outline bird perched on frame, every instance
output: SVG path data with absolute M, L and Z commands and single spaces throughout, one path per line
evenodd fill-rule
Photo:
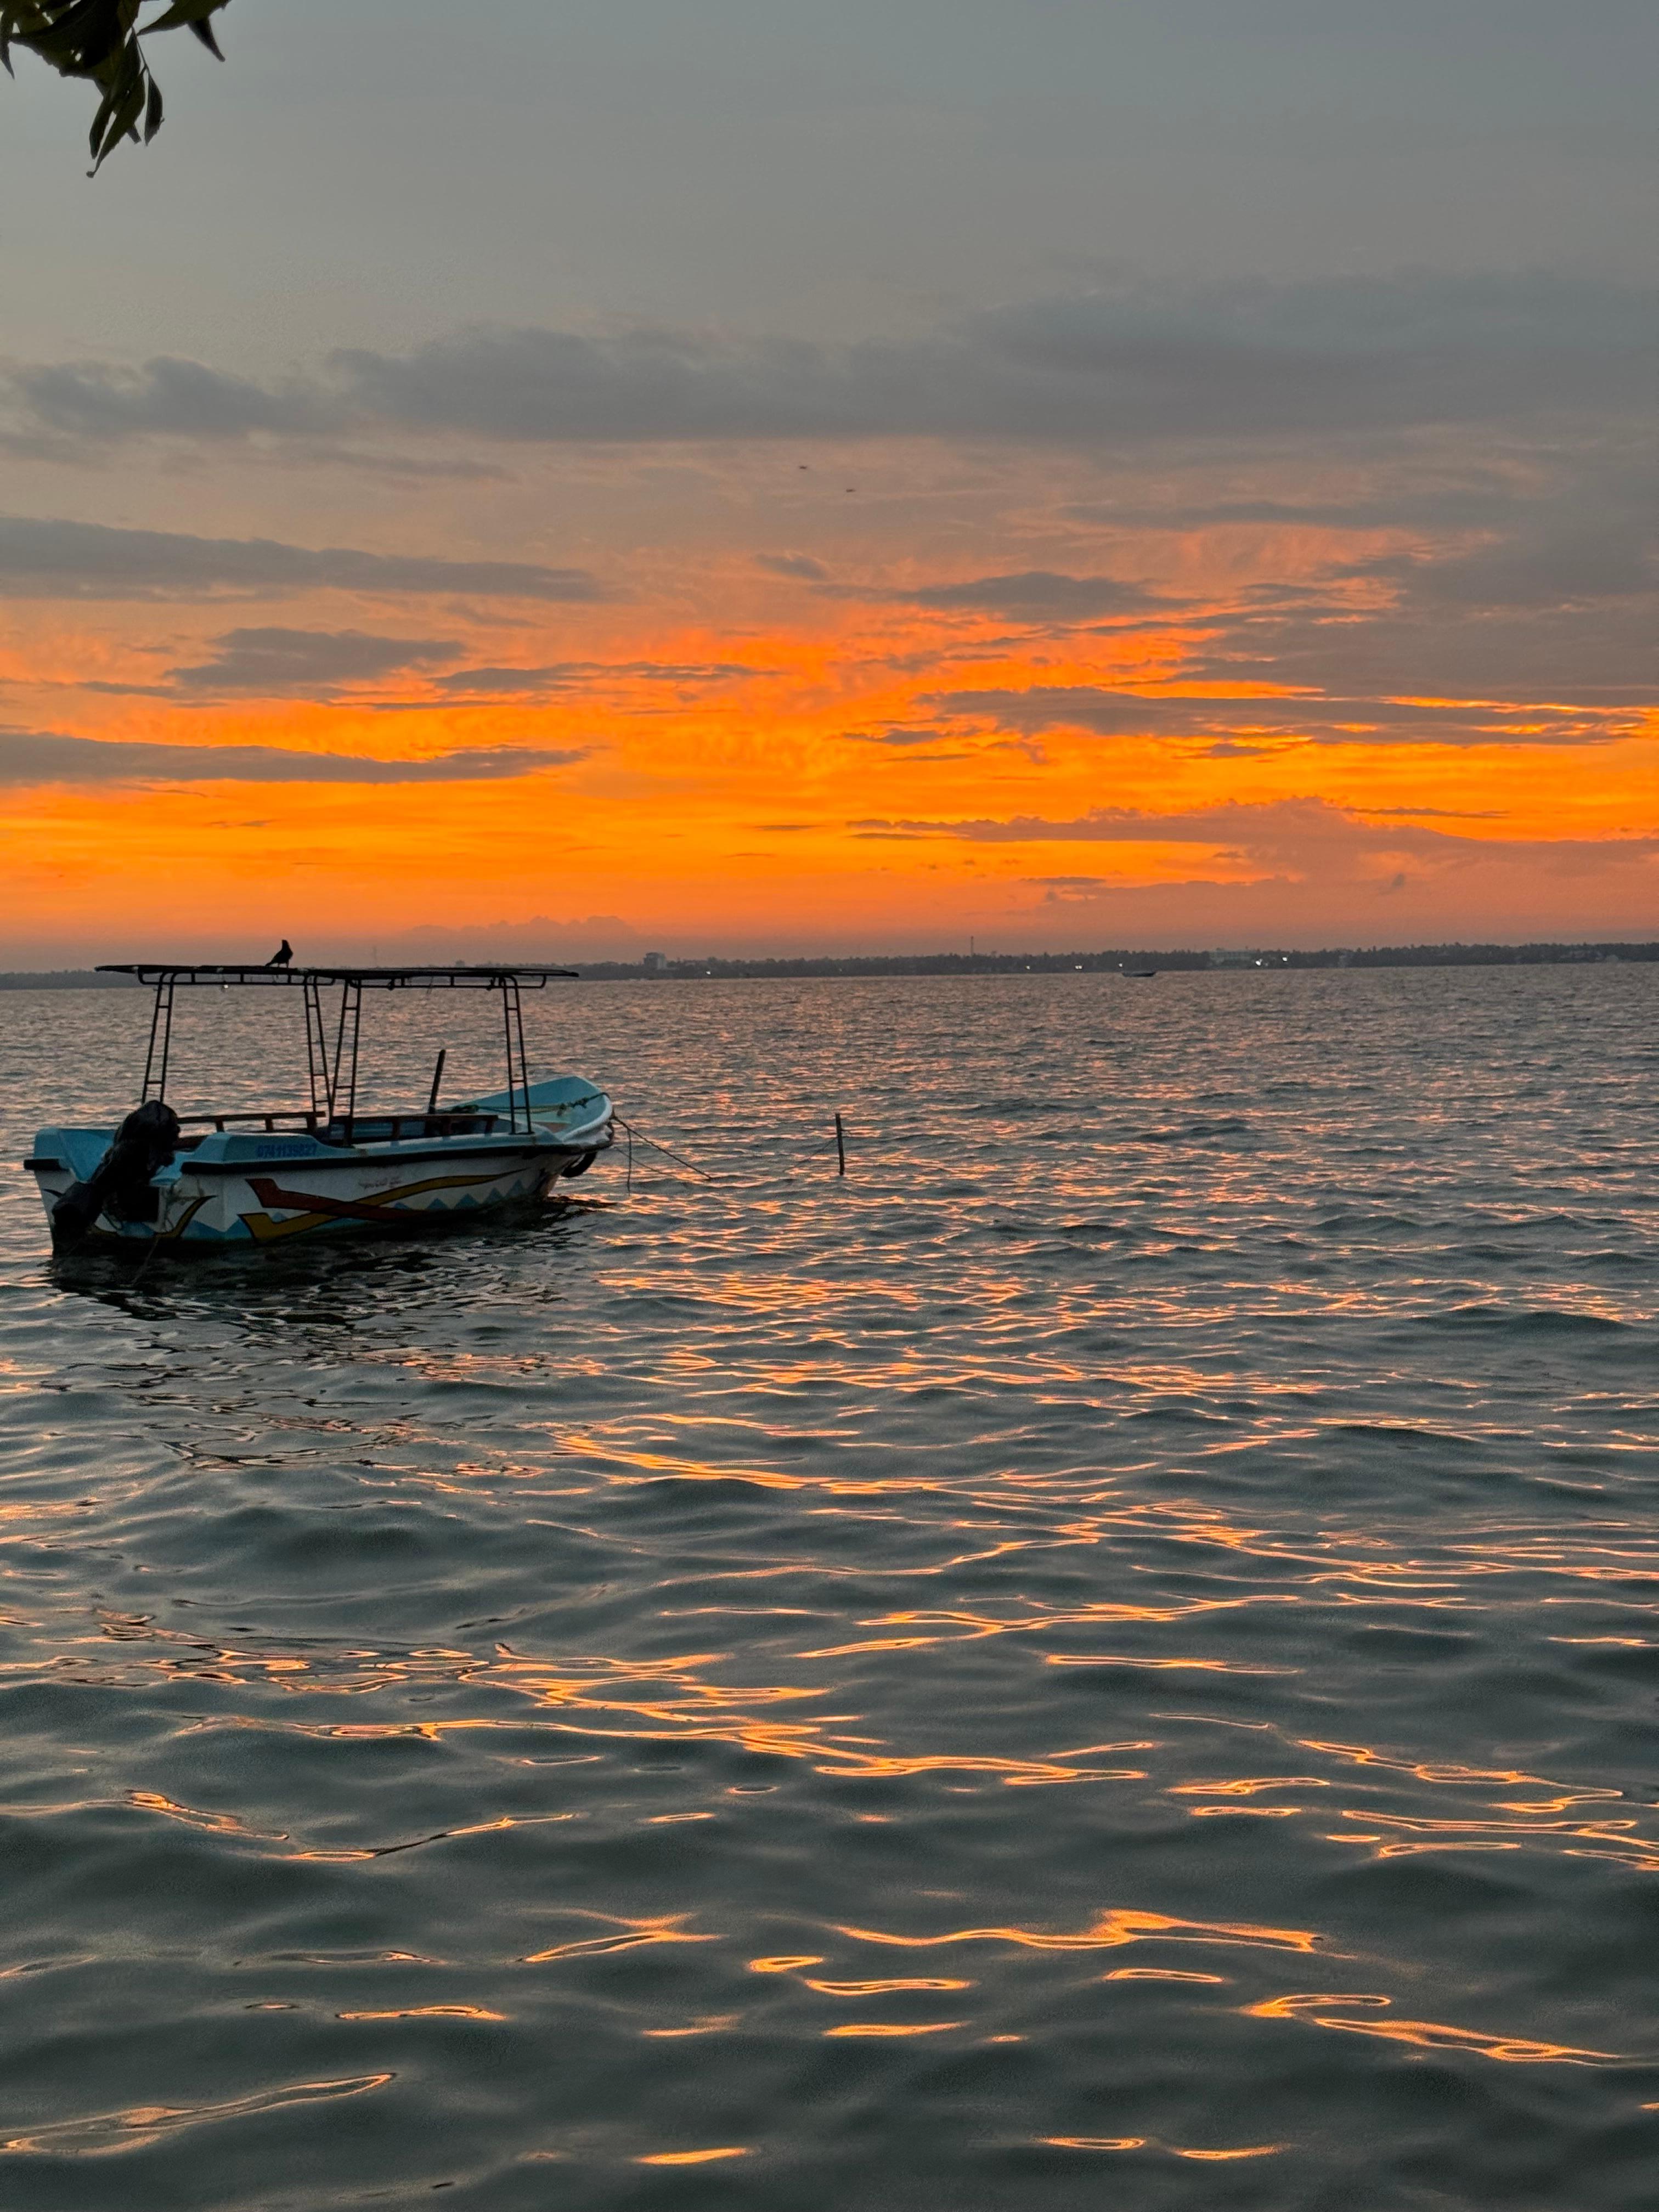
M 285 968 L 291 963 L 293 957 L 293 949 L 285 936 L 279 948 L 264 964 L 269 968 Z

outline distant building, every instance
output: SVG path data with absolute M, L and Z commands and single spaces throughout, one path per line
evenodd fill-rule
M 1212 950 L 1208 953 L 1208 963 L 1212 968 L 1234 967 L 1248 967 L 1256 965 L 1260 957 L 1258 953 L 1251 950 L 1223 948 Z
M 660 974 L 665 970 L 667 963 L 665 956 L 661 951 L 649 951 L 643 956 L 641 965 L 648 974 Z

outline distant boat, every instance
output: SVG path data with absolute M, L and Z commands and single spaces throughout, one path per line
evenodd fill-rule
M 1154 967 L 1146 966 L 1126 966 L 1121 967 L 1121 973 L 1127 977 L 1139 980 L 1146 980 L 1155 977 L 1159 971 Z
M 592 1084 L 574 1075 L 530 1082 L 519 995 L 570 972 L 539 967 L 310 969 L 140 963 L 118 970 L 151 986 L 155 994 L 140 1106 L 118 1124 L 40 1129 L 30 1158 L 58 1249 L 109 1240 L 191 1248 L 251 1247 L 293 1238 L 433 1227 L 545 1196 L 560 1178 L 581 1175 L 614 1139 L 611 1101 Z M 307 1021 L 308 1104 L 178 1114 L 166 1100 L 174 993 L 182 985 L 300 988 Z M 483 988 L 501 994 L 507 1083 L 501 1091 L 440 1109 L 442 1054 L 425 1105 L 398 1112 L 358 1110 L 357 1058 L 363 989 Z M 325 1024 L 324 991 L 340 992 L 335 1020 Z

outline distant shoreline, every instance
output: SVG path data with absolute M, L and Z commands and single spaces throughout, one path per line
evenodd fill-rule
M 1088 973 L 1133 971 L 1224 971 L 1234 969 L 1324 969 L 1577 965 L 1659 962 L 1659 941 L 1596 943 L 1457 944 L 1295 951 L 1279 948 L 1214 951 L 1121 949 L 1050 953 L 933 954 L 783 958 L 698 957 L 630 962 L 599 961 L 580 963 L 580 975 L 591 981 L 811 980 L 815 978 Z M 82 969 L 0 972 L 0 990 L 138 988 L 137 979 Z

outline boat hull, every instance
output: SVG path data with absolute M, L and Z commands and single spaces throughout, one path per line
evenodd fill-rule
M 145 1219 L 101 1213 L 84 1241 L 104 1244 L 158 1244 L 184 1249 L 252 1248 L 315 1238 L 424 1232 L 475 1221 L 547 1196 L 562 1180 L 580 1174 L 613 1139 L 608 1115 L 580 1130 L 536 1130 L 498 1136 L 353 1148 L 327 1146 L 309 1137 L 212 1137 L 196 1152 L 183 1153 L 152 1178 L 144 1195 Z M 75 1182 L 91 1173 L 110 1136 L 104 1130 L 40 1131 L 30 1163 L 49 1218 Z

